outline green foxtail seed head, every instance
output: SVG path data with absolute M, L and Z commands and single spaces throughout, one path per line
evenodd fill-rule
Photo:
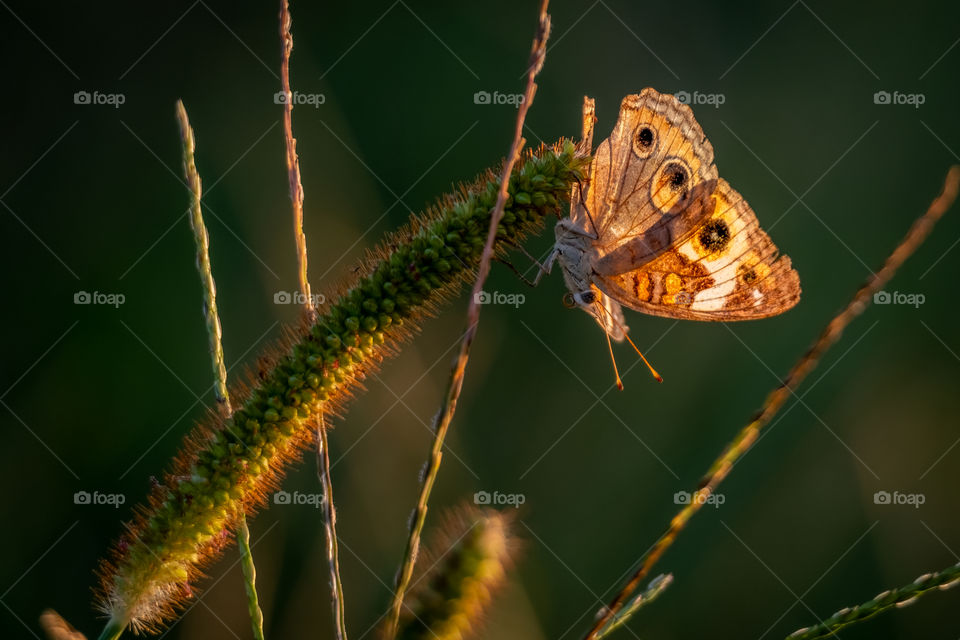
M 449 513 L 433 540 L 427 545 L 417 564 L 427 571 L 417 579 L 417 585 L 406 598 L 400 620 L 397 636 L 397 640 L 460 640 L 467 637 L 477 626 L 495 591 L 504 581 L 516 544 L 510 530 L 510 518 L 494 510 L 462 506 Z
M 240 515 L 253 513 L 279 485 L 286 465 L 298 459 L 310 441 L 318 412 L 337 415 L 362 380 L 414 333 L 417 321 L 434 313 L 440 304 L 473 276 L 481 256 L 498 190 L 498 177 L 489 171 L 392 234 L 357 267 L 353 279 L 327 298 L 315 321 L 286 329 L 285 337 L 265 355 L 243 383 L 229 391 L 236 410 L 228 420 L 213 414 L 192 430 L 168 474 L 154 486 L 147 504 L 137 507 L 135 517 L 100 568 L 99 607 L 119 627 L 130 626 L 136 631 L 155 631 L 191 598 L 202 567 L 220 554 L 232 538 Z M 541 228 L 547 215 L 559 215 L 574 183 L 582 179 L 590 160 L 570 141 L 528 152 L 512 171 L 504 215 L 497 231 L 497 251 Z

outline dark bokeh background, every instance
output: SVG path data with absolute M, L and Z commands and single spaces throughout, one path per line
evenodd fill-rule
M 817 1 L 750 5 L 556 1 L 553 5 L 554 32 L 526 133 L 531 144 L 577 134 L 582 94 L 596 97 L 601 140 L 614 124 L 620 98 L 644 87 L 724 95 L 722 107 L 695 106 L 724 176 L 743 193 L 801 275 L 805 298 L 784 317 L 727 327 L 629 315 L 633 335 L 667 379 L 658 387 L 626 348 L 617 349 L 627 390 L 615 392 L 602 334 L 584 314 L 563 309 L 559 273 L 529 291 L 505 268 L 496 265 L 488 289 L 527 296 L 522 307 L 486 307 L 431 515 L 481 490 L 525 495 L 517 526 L 528 543 L 514 580 L 489 616 L 484 638 L 580 638 L 597 609 L 675 513 L 674 492 L 689 488 L 778 380 L 925 208 L 960 149 L 957 114 L 960 14 L 955 2 L 880 2 L 866 8 Z M 213 396 L 172 105 L 182 96 L 196 128 L 228 364 L 235 374 L 296 315 L 296 307 L 273 304 L 274 292 L 296 288 L 295 261 L 280 121 L 276 3 L 201 2 L 10 4 L 0 8 L 5 93 L 0 181 L 3 289 L 0 480 L 3 491 L 0 621 L 6 637 L 32 637 L 40 610 L 51 605 L 94 638 L 100 624 L 90 606 L 92 569 Z M 960 552 L 956 392 L 960 371 L 956 292 L 960 211 L 954 210 L 888 288 L 925 297 L 925 304 L 873 306 L 855 324 L 722 488 L 726 503 L 699 514 L 658 568 L 676 576 L 676 583 L 619 638 L 777 638 L 921 573 L 955 563 Z M 508 146 L 515 109 L 474 103 L 475 91 L 518 93 L 534 24 L 535 4 L 398 2 L 295 3 L 293 88 L 326 96 L 323 106 L 294 109 L 305 191 L 310 273 L 316 291 L 329 288 L 362 251 L 452 185 L 497 162 Z M 369 384 L 332 435 L 350 637 L 362 639 L 386 604 L 430 437 L 427 426 L 438 405 L 467 299 L 461 296 Z M 268 637 L 329 637 L 331 628 L 320 513 L 308 506 L 271 506 L 251 522 Z M 249 631 L 235 549 L 211 569 L 203 598 L 167 636 L 173 638 L 247 638 Z M 841 633 L 844 638 L 956 638 L 960 633 L 954 591 Z M 284 484 L 289 491 L 318 492 L 311 457 Z M 122 508 L 73 504 L 76 491 L 124 494 Z M 77 291 L 125 294 L 122 307 L 74 305 Z M 123 93 L 123 106 L 75 105 L 73 93 Z M 874 104 L 880 90 L 925 96 L 921 107 Z M 921 507 L 874 504 L 880 490 L 925 496 Z M 529 244 L 539 256 L 552 241 L 549 230 Z

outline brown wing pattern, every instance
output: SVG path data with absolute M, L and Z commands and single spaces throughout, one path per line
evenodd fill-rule
M 674 97 L 648 88 L 639 94 L 628 96 L 622 102 L 618 120 L 611 135 L 596 149 L 589 183 L 582 200 L 575 200 L 571 214 L 574 220 L 587 218 L 582 208 L 588 210 L 599 231 L 596 247 L 600 258 L 627 242 L 636 245 L 634 252 L 652 258 L 696 225 L 703 213 L 696 203 L 714 190 L 702 186 L 717 177 L 712 148 L 689 108 Z
M 792 307 L 799 301 L 800 291 L 799 277 L 787 256 L 778 256 L 777 248 L 761 228 L 750 205 L 725 181 L 720 178 L 707 206 L 708 213 L 685 238 L 651 261 L 621 273 L 595 274 L 595 281 L 602 290 L 626 306 L 648 314 L 687 319 L 724 321 L 762 318 L 778 314 Z

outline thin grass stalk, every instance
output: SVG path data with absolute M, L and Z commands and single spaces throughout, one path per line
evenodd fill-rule
M 882 592 L 867 602 L 840 610 L 817 625 L 797 630 L 788 636 L 786 640 L 815 640 L 835 635 L 838 630 L 863 621 L 894 608 L 900 608 L 911 605 L 923 596 L 938 590 L 947 590 L 960 584 L 960 563 L 936 573 L 923 574 L 907 585 Z
M 599 631 L 597 635 L 597 639 L 602 639 L 623 625 L 642 607 L 647 605 L 661 595 L 673 581 L 673 574 L 668 574 L 664 575 L 662 574 L 652 579 L 647 589 L 637 596 L 615 616 L 611 619 L 609 624 Z
M 433 424 L 434 437 L 429 458 L 411 523 L 403 558 L 397 576 L 397 582 L 390 608 L 386 628 L 388 638 L 395 638 L 405 595 L 412 579 L 428 508 L 428 502 L 442 462 L 443 447 L 462 387 L 466 367 L 479 320 L 480 309 L 479 300 L 482 289 L 490 270 L 499 223 L 503 217 L 508 195 L 508 182 L 525 142 L 522 133 L 524 121 L 536 91 L 535 78 L 543 65 L 550 28 L 550 18 L 546 11 L 550 0 L 541 0 L 538 24 L 530 55 L 523 100 L 518 109 L 513 138 L 501 171 L 496 203 L 491 214 L 487 235 L 467 311 L 467 326 L 462 338 L 459 353 L 453 364 L 445 398 Z
M 215 384 L 214 388 L 218 409 L 223 416 L 228 417 L 232 414 L 227 386 L 227 378 L 224 355 L 222 347 L 222 329 L 216 299 L 216 288 L 209 255 L 209 236 L 203 218 L 201 203 L 202 183 L 195 164 L 195 137 L 182 101 L 178 100 L 176 104 L 176 114 L 181 136 L 183 169 L 191 197 L 191 202 L 189 219 L 196 246 L 196 263 L 202 285 L 204 300 L 203 310 L 207 331 Z
M 304 196 L 295 139 L 292 129 L 292 111 L 293 103 L 289 77 L 289 64 L 293 47 L 292 20 L 288 0 L 280 0 L 281 74 L 282 89 L 287 98 L 284 104 L 284 136 L 297 256 L 299 287 L 304 300 L 305 311 L 311 319 L 316 318 L 316 309 L 312 298 L 308 275 L 308 260 L 305 234 L 303 230 L 303 208 Z M 330 469 L 329 448 L 324 417 L 322 409 L 317 417 L 316 452 L 319 478 L 324 498 L 323 518 L 326 541 L 325 547 L 330 574 L 331 596 L 336 636 L 338 640 L 346 640 L 345 609 L 343 589 L 340 574 L 339 554 L 336 529 L 336 514 Z
M 331 467 L 326 426 L 322 415 L 318 418 L 317 443 L 318 472 L 324 497 L 323 511 L 326 542 L 326 550 L 330 575 L 330 580 L 333 597 L 334 621 L 336 636 L 339 640 L 346 640 L 347 636 L 343 589 L 340 570 L 338 540 L 336 530 L 336 510 L 334 505 L 332 483 L 330 471 Z
M 610 604 L 599 613 L 595 623 L 586 635 L 584 640 L 595 640 L 600 632 L 621 609 L 636 589 L 671 545 L 690 519 L 701 507 L 756 440 L 762 428 L 768 424 L 803 380 L 818 364 L 823 355 L 841 336 L 845 328 L 868 307 L 874 294 L 888 282 L 907 258 L 911 255 L 930 233 L 934 225 L 955 201 L 960 187 L 960 164 L 950 168 L 946 176 L 943 191 L 935 198 L 926 212 L 914 222 L 904 238 L 886 260 L 882 268 L 861 287 L 847 306 L 831 320 L 812 346 L 793 367 L 779 386 L 769 394 L 759 412 L 738 434 L 711 466 L 689 503 L 674 516 L 667 530 L 651 549 L 642 556 L 640 566 Z
M 256 569 L 252 554 L 250 543 L 250 532 L 245 515 L 241 521 L 237 537 L 241 560 L 241 566 L 247 600 L 247 604 L 254 640 L 264 640 L 263 623 L 263 615 L 259 604 L 258 593 L 256 589 Z
M 306 239 L 303 229 L 303 203 L 304 197 L 296 148 L 296 140 L 293 135 L 292 122 L 293 96 L 290 88 L 289 73 L 290 56 L 293 46 L 291 27 L 292 20 L 288 0 L 281 0 L 280 4 L 281 76 L 282 91 L 285 97 L 284 104 L 283 125 L 290 194 L 293 211 L 293 225 L 297 249 L 299 285 L 312 314 L 314 306 L 310 303 L 311 291 L 307 275 L 307 258 Z
M 203 219 L 201 203 L 202 183 L 195 165 L 195 138 L 183 103 L 178 99 L 176 109 L 182 143 L 184 172 L 191 194 L 190 222 L 197 249 L 197 266 L 201 279 L 204 297 L 204 312 L 215 379 L 215 395 L 220 413 L 227 420 L 233 415 L 227 385 L 225 362 L 222 346 L 222 329 L 216 299 L 216 287 L 209 255 L 209 235 Z M 263 617 L 256 589 L 256 570 L 249 541 L 250 534 L 245 515 L 241 515 L 237 539 L 241 557 L 241 566 L 254 640 L 264 640 Z

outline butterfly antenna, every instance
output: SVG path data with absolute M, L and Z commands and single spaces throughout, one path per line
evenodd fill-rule
M 624 334 L 626 339 L 646 365 L 653 376 L 658 382 L 662 383 L 663 379 L 661 375 L 655 370 L 639 349 L 629 337 L 625 332 Z
M 621 391 L 625 388 L 620 377 L 617 365 L 612 348 L 612 345 L 609 333 L 605 332 L 604 331 L 606 339 L 611 360 L 615 374 L 617 388 Z
M 607 310 L 599 300 L 594 304 L 605 313 L 612 323 L 620 329 L 626 339 L 636 352 L 644 363 L 648 368 L 651 374 L 658 382 L 663 383 L 663 378 L 650 363 L 635 344 L 629 337 L 627 329 L 611 314 Z M 608 332 L 607 334 L 608 346 L 610 346 L 611 354 L 611 359 L 613 356 Z M 620 382 L 619 374 L 617 372 L 618 387 L 622 389 Z M 616 371 L 616 364 L 614 361 L 614 367 Z

